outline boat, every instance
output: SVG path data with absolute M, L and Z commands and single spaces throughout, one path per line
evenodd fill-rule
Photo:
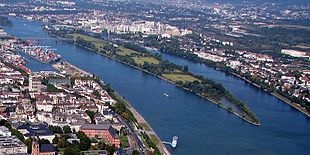
M 62 57 L 58 54 L 54 53 L 54 50 L 56 49 L 52 49 L 47 46 L 36 46 L 31 45 L 27 46 L 22 46 L 22 50 L 21 51 L 29 55 L 35 59 L 43 63 L 54 63 L 60 60 L 61 58 Z
M 172 141 L 173 142 L 164 141 L 161 143 L 166 144 L 167 144 L 171 146 L 172 148 L 176 148 L 177 146 L 178 141 L 178 137 L 177 136 L 173 136 Z
M 171 144 L 172 148 L 176 148 L 177 147 L 178 137 L 177 136 L 173 136 L 173 139 Z
M 169 94 L 165 93 L 163 95 L 167 97 L 169 97 Z

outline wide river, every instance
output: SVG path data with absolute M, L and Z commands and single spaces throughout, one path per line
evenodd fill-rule
M 3 27 L 7 32 L 17 37 L 31 37 L 39 40 L 38 44 L 43 45 L 50 46 L 57 49 L 56 52 L 62 55 L 62 59 L 71 63 L 87 71 L 98 75 L 129 101 L 142 114 L 162 140 L 171 140 L 174 135 L 179 136 L 179 143 L 177 149 L 172 149 L 168 146 L 172 154 L 181 154 L 188 155 L 197 154 L 201 155 L 210 154 L 281 154 L 295 155 L 310 154 L 310 120 L 303 114 L 292 108 L 280 100 L 237 78 L 218 71 L 202 64 L 198 64 L 187 61 L 183 59 L 167 55 L 162 57 L 180 65 L 188 65 L 191 72 L 202 75 L 221 83 L 236 96 L 247 104 L 255 112 L 263 124 L 258 127 L 250 124 L 233 115 L 211 103 L 162 80 L 95 53 L 83 49 L 67 42 L 55 39 L 50 37 L 41 30 L 42 23 L 13 18 L 10 18 L 15 26 L 11 27 Z M 52 70 L 51 64 L 43 64 L 26 56 L 29 62 L 27 66 L 34 71 L 48 70 Z M 163 96 L 164 93 L 170 94 L 170 97 Z

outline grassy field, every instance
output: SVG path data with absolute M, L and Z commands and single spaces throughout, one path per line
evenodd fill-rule
M 64 154 L 64 152 L 65 148 L 58 148 L 59 150 L 58 154 Z
M 145 123 L 139 123 L 139 125 L 143 127 L 143 129 L 147 131 L 151 131 L 150 127 Z
M 162 76 L 165 78 L 170 80 L 174 82 L 180 81 L 187 82 L 191 82 L 196 81 L 194 80 L 200 81 L 200 80 L 190 75 L 178 74 L 163 74 Z
M 124 47 L 119 47 L 117 50 L 117 54 L 124 56 L 128 56 L 134 53 L 138 53 L 137 52 L 130 49 L 122 48 Z
M 151 141 L 156 145 L 159 143 L 158 138 L 157 140 L 156 136 L 151 134 L 150 137 Z
M 192 82 L 196 80 L 199 81 L 198 79 L 190 75 L 186 75 L 182 74 L 183 72 L 179 70 L 177 70 L 176 69 L 175 74 L 163 74 L 163 77 L 168 79 L 174 82 L 180 81 L 187 82 Z M 99 39 L 89 36 L 81 34 L 73 33 L 75 34 L 71 34 L 67 35 L 70 36 L 75 40 L 78 38 L 76 37 L 80 37 L 88 41 L 90 41 L 94 43 L 96 47 L 96 48 L 100 49 L 107 45 L 107 42 L 103 41 L 104 40 Z M 156 59 L 151 57 L 132 57 L 137 64 L 142 65 L 146 62 L 150 63 L 151 64 L 158 64 L 161 62 Z M 129 49 L 119 46 L 117 49 L 117 54 L 119 55 L 126 56 L 130 56 L 130 55 L 135 53 L 139 54 L 138 52 L 133 50 Z
M 129 144 L 128 143 L 128 137 L 126 136 L 120 136 L 120 140 L 122 145 L 122 148 L 126 148 Z
M 70 36 L 75 40 L 79 37 L 80 37 L 87 41 L 93 42 L 95 44 L 96 48 L 100 49 L 107 45 L 108 44 L 104 41 L 100 39 L 99 39 L 89 36 L 81 34 L 73 33 L 75 34 L 68 34 L 68 36 Z
M 133 58 L 135 62 L 136 63 L 142 65 L 146 62 L 154 64 L 159 64 L 159 61 L 151 57 L 133 57 Z

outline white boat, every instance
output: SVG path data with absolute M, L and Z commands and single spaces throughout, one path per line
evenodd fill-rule
M 176 148 L 177 147 L 178 137 L 177 136 L 173 136 L 173 139 L 171 144 L 172 148 Z
M 165 93 L 163 95 L 167 97 L 169 97 L 169 94 Z

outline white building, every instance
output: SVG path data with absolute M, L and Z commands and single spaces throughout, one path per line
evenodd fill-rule
M 14 136 L 0 136 L 0 153 L 1 155 L 12 154 L 27 154 L 27 146 L 16 137 Z
M 43 101 L 44 102 L 40 102 L 36 103 L 37 110 L 39 111 L 52 112 L 53 108 L 53 105 L 51 103 Z
M 0 126 L 0 135 L 3 136 L 11 136 L 11 131 L 10 133 L 9 129 L 4 126 Z

